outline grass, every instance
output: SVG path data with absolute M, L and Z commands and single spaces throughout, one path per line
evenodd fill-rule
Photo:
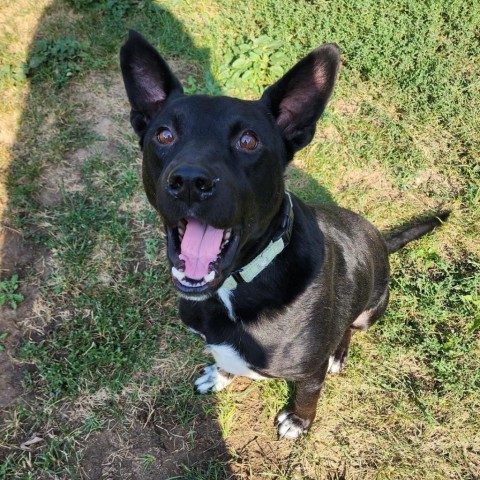
M 480 84 L 478 77 L 480 14 L 471 0 L 419 2 L 410 1 L 300 2 L 253 0 L 249 3 L 129 0 L 19 1 L 1 11 L 6 27 L 0 35 L 0 88 L 7 93 L 1 107 L 0 167 L 3 179 L 0 201 L 6 228 L 21 234 L 23 244 L 37 252 L 33 261 L 1 271 L 1 310 L 11 323 L 0 323 L 1 360 L 29 366 L 23 374 L 25 397 L 7 406 L 2 426 L 0 479 L 81 478 L 85 471 L 94 479 L 106 473 L 118 478 L 201 478 L 351 479 L 358 478 L 476 478 L 480 475 L 479 426 L 480 354 L 479 243 L 478 239 L 480 176 Z M 355 336 L 347 371 L 328 380 L 312 431 L 296 443 L 276 442 L 273 420 L 290 395 L 287 383 L 235 381 L 227 391 L 208 398 L 193 396 L 192 384 L 202 365 L 209 364 L 201 341 L 191 336 L 177 320 L 176 303 L 164 261 L 164 243 L 159 224 L 141 189 L 138 145 L 128 123 L 128 109 L 117 65 L 118 50 L 129 27 L 142 31 L 169 60 L 190 93 L 229 94 L 252 99 L 308 51 L 324 41 L 340 44 L 344 61 L 337 88 L 312 144 L 301 152 L 287 175 L 290 188 L 307 200 L 332 201 L 361 213 L 386 231 L 420 213 L 450 207 L 453 216 L 441 230 L 392 256 L 392 296 L 387 315 L 367 334 Z M 35 433 L 43 440 L 25 450 L 19 447 Z

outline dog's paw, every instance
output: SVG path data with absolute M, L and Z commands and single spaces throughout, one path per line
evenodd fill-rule
M 220 391 L 226 387 L 233 380 L 234 376 L 229 374 L 223 370 L 218 368 L 216 364 L 204 368 L 202 376 L 198 378 L 195 382 L 195 391 L 198 393 L 204 394 L 208 392 L 216 392 Z
M 301 418 L 292 412 L 285 410 L 278 414 L 276 421 L 277 426 L 278 430 L 278 439 L 288 439 L 293 440 L 297 438 L 301 435 L 307 432 L 310 425 L 310 422 Z
M 339 359 L 332 355 L 329 359 L 328 373 L 334 374 L 339 373 L 342 371 L 345 364 L 345 362 Z

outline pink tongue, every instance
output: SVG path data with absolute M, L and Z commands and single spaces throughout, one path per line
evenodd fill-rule
M 185 276 L 191 279 L 199 280 L 209 273 L 209 264 L 215 261 L 220 252 L 223 235 L 223 230 L 214 228 L 195 219 L 187 219 L 186 231 L 181 243 L 181 253 L 178 257 L 185 262 Z

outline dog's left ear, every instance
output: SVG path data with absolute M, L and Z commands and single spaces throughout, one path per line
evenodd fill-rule
M 305 57 L 290 70 L 278 81 L 266 90 L 260 100 L 269 108 L 283 132 L 284 137 L 294 153 L 308 144 L 312 139 L 315 132 L 316 124 L 324 110 L 333 89 L 338 69 L 340 57 L 340 50 L 336 44 L 326 44 L 316 49 Z
M 159 112 L 167 98 L 174 93 L 183 93 L 183 89 L 179 81 L 171 71 L 167 64 L 155 49 L 144 37 L 134 30 L 130 30 L 127 41 L 122 47 L 120 53 L 120 62 L 124 83 L 131 106 L 130 121 L 137 135 L 142 136 L 149 122 L 157 112 Z

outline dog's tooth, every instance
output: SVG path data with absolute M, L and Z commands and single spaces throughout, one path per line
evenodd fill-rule
M 180 281 L 182 281 L 185 277 L 185 273 L 178 270 L 177 268 L 173 267 L 172 268 L 172 275 L 177 279 Z
M 179 226 L 178 229 L 179 236 L 182 237 L 184 236 L 185 230 L 184 228 Z
M 232 229 L 229 229 L 224 231 L 223 237 L 221 245 L 221 249 L 222 249 L 229 243 L 232 233 Z
M 215 272 L 212 270 L 209 274 L 205 275 L 203 279 L 205 283 L 211 282 L 215 277 Z

